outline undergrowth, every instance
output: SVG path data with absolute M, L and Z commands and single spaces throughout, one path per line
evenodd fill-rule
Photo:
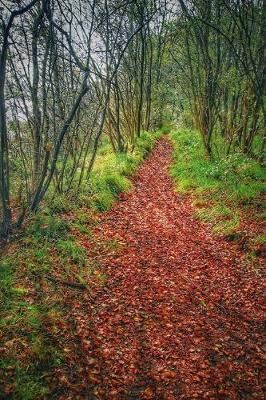
M 150 151 L 161 134 L 161 132 L 152 133 L 142 132 L 141 136 L 136 141 L 135 149 L 130 153 L 120 153 L 116 154 L 110 151 L 110 145 L 109 144 L 102 146 L 100 150 L 92 171 L 89 186 L 91 197 L 90 203 L 91 207 L 99 211 L 104 211 L 108 210 L 121 192 L 128 191 L 131 187 L 131 183 L 130 178 L 138 166 Z
M 194 196 L 194 204 L 196 208 L 196 216 L 205 221 L 211 223 L 215 232 L 227 235 L 234 233 L 238 229 L 240 222 L 240 209 L 245 210 L 252 208 L 254 217 L 259 220 L 265 215 L 265 207 L 262 201 L 262 196 L 265 191 L 265 183 L 266 173 L 264 168 L 259 163 L 252 159 L 247 157 L 240 151 L 226 157 L 223 153 L 224 150 L 222 142 L 216 144 L 216 150 L 218 154 L 214 160 L 209 160 L 206 156 L 201 138 L 198 132 L 181 129 L 172 133 L 171 136 L 174 146 L 174 162 L 170 171 L 176 182 L 177 190 L 183 192 L 191 192 Z
M 54 262 L 58 263 L 58 267 L 61 268 L 62 276 L 66 276 L 64 252 L 56 252 L 56 246 L 67 238 L 70 228 L 70 224 L 59 218 L 44 214 L 36 216 L 25 232 L 22 238 L 16 243 L 12 243 L 7 248 L 0 262 L 0 275 L 1 293 L 0 297 L 1 309 L 0 327 L 1 333 L 1 347 L 3 352 L 0 363 L 0 398 L 21 399 L 31 399 L 44 398 L 49 392 L 44 377 L 49 375 L 52 369 L 62 365 L 65 356 L 52 342 L 46 326 L 47 321 L 54 322 L 63 317 L 63 310 L 56 298 L 50 299 L 41 294 L 40 281 L 51 271 Z
M 46 379 L 50 379 L 53 370 L 64 363 L 64 353 L 56 341 L 51 340 L 51 334 L 47 329 L 47 323 L 56 332 L 57 322 L 65 319 L 67 311 L 64 307 L 56 287 L 49 289 L 49 296 L 43 292 L 41 281 L 48 285 L 47 277 L 55 275 L 64 281 L 86 282 L 98 265 L 92 259 L 88 259 L 85 250 L 79 242 L 79 235 L 91 235 L 92 228 L 96 222 L 92 212 L 108 210 L 121 192 L 129 190 L 131 186 L 130 178 L 138 166 L 153 147 L 160 134 L 143 132 L 137 142 L 132 153 L 114 154 L 107 142 L 100 149 L 90 179 L 87 193 L 83 191 L 74 201 L 70 197 L 59 195 L 48 198 L 39 213 L 29 221 L 23 235 L 6 245 L 0 259 L 0 306 L 1 310 L 0 321 L 0 399 L 21 399 L 26 400 L 47 398 L 50 389 Z M 97 276 L 101 285 L 105 285 L 106 277 L 97 271 Z M 119 245 L 113 240 L 109 244 L 112 249 Z

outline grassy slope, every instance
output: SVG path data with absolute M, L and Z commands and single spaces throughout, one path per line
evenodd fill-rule
M 29 223 L 22 237 L 14 239 L 4 248 L 0 261 L 0 304 L 1 308 L 0 325 L 0 398 L 21 399 L 26 400 L 42 398 L 50 392 L 49 381 L 52 370 L 64 365 L 65 354 L 62 350 L 64 344 L 60 338 L 58 323 L 66 319 L 67 309 L 63 304 L 55 284 L 51 289 L 45 277 L 51 275 L 66 281 L 85 282 L 88 276 L 92 276 L 97 267 L 92 260 L 88 260 L 85 249 L 79 244 L 77 237 L 82 234 L 90 235 L 95 220 L 94 211 L 104 211 L 110 208 L 120 192 L 128 190 L 131 186 L 130 177 L 144 158 L 152 148 L 160 133 L 142 133 L 136 144 L 134 152 L 128 155 L 124 154 L 115 155 L 107 143 L 100 149 L 91 177 L 88 195 L 83 195 L 73 201 L 59 196 L 45 204 L 44 208 Z M 104 282 L 104 275 L 97 278 Z
M 171 133 L 171 137 L 174 145 L 174 162 L 171 171 L 176 183 L 178 191 L 193 193 L 194 200 L 195 212 L 197 217 L 211 224 L 213 229 L 216 233 L 226 235 L 232 238 L 238 234 L 241 227 L 242 219 L 243 215 L 252 217 L 252 220 L 260 224 L 266 215 L 265 204 L 263 201 L 263 195 L 265 192 L 265 183 L 266 173 L 265 169 L 252 159 L 247 158 L 241 153 L 237 153 L 233 154 L 228 157 L 223 156 L 217 157 L 215 161 L 211 161 L 206 158 L 201 138 L 197 132 L 180 129 Z M 252 238 L 254 244 L 265 244 L 266 238 L 264 234 L 260 233 Z M 223 155 L 223 147 L 221 142 L 218 146 L 218 153 Z

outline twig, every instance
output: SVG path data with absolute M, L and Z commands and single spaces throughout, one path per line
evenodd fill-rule
M 82 290 L 86 290 L 87 289 L 87 285 L 81 283 L 73 282 L 66 281 L 58 279 L 48 275 L 43 276 L 48 280 L 53 282 L 56 283 L 70 287 Z

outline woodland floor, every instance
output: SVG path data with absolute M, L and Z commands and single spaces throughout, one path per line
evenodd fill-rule
M 263 310 L 263 294 L 264 283 L 261 269 L 255 270 L 245 265 L 243 251 L 236 245 L 214 235 L 209 227 L 194 218 L 190 195 L 176 193 L 168 171 L 171 161 L 172 146 L 165 136 L 159 142 L 134 179 L 134 187 L 129 194 L 121 194 L 120 199 L 111 211 L 102 214 L 94 230 L 93 240 L 82 234 L 79 239 L 86 248 L 89 256 L 98 262 L 99 270 L 107 276 L 104 283 L 89 284 L 91 289 L 69 297 L 72 307 L 70 321 L 72 329 L 62 321 L 61 327 L 66 345 L 66 361 L 71 367 L 59 367 L 55 374 L 62 387 L 56 398 L 65 399 L 136 400 L 140 399 L 165 400 L 192 399 L 264 399 L 263 384 L 265 380 L 263 345 L 265 314 Z

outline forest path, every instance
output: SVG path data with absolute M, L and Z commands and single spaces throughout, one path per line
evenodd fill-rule
M 94 231 L 98 241 L 106 244 L 98 255 L 94 252 L 88 240 L 83 241 L 90 255 L 96 256 L 101 270 L 107 277 L 106 284 L 95 289 L 93 300 L 90 295 L 81 298 L 74 311 L 77 334 L 81 342 L 87 376 L 87 386 L 83 393 L 89 390 L 94 393 L 93 398 L 111 400 L 132 399 L 231 399 L 264 398 L 262 390 L 262 375 L 263 355 L 262 351 L 263 325 L 262 295 L 263 283 L 259 274 L 244 267 L 243 256 L 235 246 L 212 234 L 210 229 L 193 217 L 193 210 L 190 196 L 176 193 L 168 171 L 171 161 L 172 146 L 167 138 L 163 136 L 134 179 L 134 189 L 128 194 L 124 194 L 111 211 L 104 213 Z

